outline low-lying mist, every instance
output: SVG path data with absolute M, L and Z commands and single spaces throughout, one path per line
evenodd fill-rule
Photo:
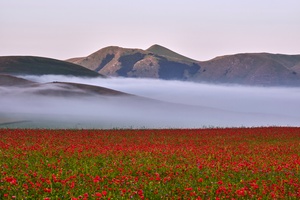
M 121 91 L 143 97 L 154 99 L 153 101 L 134 97 L 113 97 L 93 95 L 89 96 L 45 96 L 33 91 L 42 89 L 40 88 L 31 88 L 27 89 L 12 87 L 0 87 L 0 121 L 21 121 L 23 123 L 2 123 L 1 127 L 76 128 L 198 128 L 211 126 L 220 127 L 263 126 L 300 126 L 300 107 L 298 103 L 300 99 L 300 88 L 260 87 L 253 87 L 233 85 L 215 85 L 199 83 L 145 79 L 121 78 L 84 78 L 57 76 L 23 76 L 23 78 L 41 83 L 57 81 L 64 82 L 71 82 L 95 85 Z

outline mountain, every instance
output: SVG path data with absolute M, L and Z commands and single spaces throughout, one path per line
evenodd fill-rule
M 299 66 L 300 62 L 300 55 L 284 55 L 280 54 L 258 53 L 243 53 L 245 54 L 240 54 L 224 56 L 218 57 L 208 61 L 200 62 L 201 68 L 194 76 L 193 79 L 196 81 L 203 81 L 217 83 L 228 83 L 252 85 L 279 86 L 300 86 L 300 70 Z
M 95 72 L 78 65 L 68 62 L 48 58 L 29 56 L 4 56 L 0 58 L 0 74 L 23 75 L 60 75 L 79 76 L 94 77 L 98 77 L 103 76 Z
M 156 45 L 149 48 L 148 50 L 123 48 L 114 46 L 104 48 L 86 57 L 68 59 L 68 61 L 85 67 L 96 72 L 109 76 L 134 77 L 152 78 L 171 79 L 185 80 L 188 79 L 200 69 L 199 64 L 190 59 L 157 45 Z
M 300 55 L 291 55 L 260 53 L 247 53 L 232 55 L 221 56 L 207 61 L 197 61 L 186 57 L 159 45 L 154 45 L 145 50 L 139 49 L 131 49 L 112 46 L 104 48 L 86 57 L 72 58 L 66 61 L 77 64 L 99 73 L 109 76 L 124 77 L 130 77 L 153 78 L 171 80 L 183 80 L 199 82 L 234 84 L 273 86 L 300 86 Z

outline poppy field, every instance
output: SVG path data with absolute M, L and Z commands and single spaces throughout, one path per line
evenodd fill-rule
M 0 199 L 126 199 L 300 199 L 300 128 L 269 127 L 265 128 L 188 129 L 142 130 L 47 130 L 15 129 L 0 129 Z

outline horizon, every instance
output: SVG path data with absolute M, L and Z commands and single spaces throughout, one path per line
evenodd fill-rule
M 183 56 L 194 60 L 196 61 L 200 61 L 200 62 L 212 60 L 219 57 L 235 55 L 242 54 L 269 54 L 280 55 L 297 56 L 299 55 L 300 57 L 300 53 L 298 54 L 286 54 L 280 53 L 262 52 L 240 52 L 229 54 L 220 55 L 216 55 L 215 57 L 205 60 L 198 60 L 190 57 L 179 52 L 174 51 L 168 47 L 157 44 L 153 44 L 147 48 L 143 49 L 137 47 L 127 48 L 129 47 L 117 46 L 113 45 L 103 47 L 97 50 L 86 55 L 81 56 L 77 56 L 71 57 L 64 59 L 58 59 L 60 58 L 42 56 L 30 55 L 22 54 L 24 55 L 0 55 L 0 57 L 6 57 L 4 56 L 11 57 L 9 56 L 24 57 L 22 56 L 27 57 L 37 57 L 55 59 L 65 61 L 69 59 L 84 57 L 87 57 L 102 49 L 112 47 L 116 47 L 124 49 L 138 49 L 142 50 L 147 51 L 147 49 L 155 45 L 157 45 L 170 50 Z
M 263 2 L 257 0 L 244 2 L 233 0 L 222 2 L 215 0 L 209 2 L 201 1 L 195 2 L 191 0 L 182 2 L 178 0 L 174 1 L 167 0 L 163 2 L 154 1 L 150 2 L 140 2 L 133 0 L 129 2 L 115 1 L 98 1 L 94 0 L 82 1 L 77 0 L 73 1 L 67 0 L 63 2 L 57 0 L 47 1 L 29 0 L 25 2 L 20 2 L 16 0 L 2 0 L 0 4 L 0 24 L 2 28 L 0 35 L 0 56 L 19 55 L 27 55 L 53 58 L 63 60 L 75 57 L 82 57 L 87 56 L 100 49 L 109 46 L 117 46 L 127 48 L 147 49 L 154 44 L 158 44 L 187 57 L 200 61 L 209 60 L 219 56 L 243 53 L 259 53 L 263 52 L 277 54 L 300 55 L 300 48 L 297 42 L 300 31 L 300 15 L 298 10 L 300 2 L 295 0 L 279 1 L 273 1 L 267 0 Z

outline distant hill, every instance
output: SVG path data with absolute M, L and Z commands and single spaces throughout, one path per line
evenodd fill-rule
M 5 56 L 0 58 L 0 74 L 23 75 L 63 75 L 78 76 L 97 77 L 102 76 L 100 74 L 85 68 L 79 65 L 63 61 L 48 58 L 29 56 Z
M 104 48 L 86 57 L 69 59 L 68 61 L 85 67 L 96 72 L 109 76 L 133 77 L 156 78 L 167 79 L 187 80 L 200 69 L 199 64 L 187 58 L 160 46 L 156 45 L 148 49 L 150 50 L 134 49 L 130 49 L 112 46 Z
M 103 87 L 96 86 L 84 84 L 75 83 L 67 82 L 57 82 L 41 83 L 30 81 L 26 79 L 20 78 L 10 75 L 0 75 L 0 87 L 8 87 L 12 86 L 19 89 L 13 93 L 14 95 L 18 92 L 23 95 L 29 94 L 33 94 L 45 96 L 60 96 L 64 97 L 73 96 L 93 96 L 97 95 L 104 96 L 134 96 L 129 94 L 111 89 Z M 5 92 L 9 96 L 11 88 L 9 91 Z
M 74 58 L 67 60 L 68 61 L 85 67 L 96 72 L 109 76 L 122 77 L 141 77 L 162 79 L 171 80 L 185 80 L 199 82 L 234 84 L 274 86 L 300 86 L 300 55 L 289 55 L 262 53 L 247 53 L 217 57 L 211 60 L 205 61 L 196 61 L 181 55 L 171 50 L 159 45 L 154 45 L 146 50 L 138 49 L 131 49 L 112 46 L 104 48 L 86 57 Z
M 16 77 L 9 75 L 0 74 L 0 86 L 24 86 L 24 87 L 31 84 L 34 84 L 34 82 L 21 78 Z
M 224 56 L 218 57 L 214 59 L 208 61 L 200 62 L 201 68 L 195 75 L 193 78 L 196 81 L 202 81 L 218 83 L 230 83 L 252 85 L 263 85 L 268 86 L 272 85 L 277 86 L 300 86 L 300 70 L 299 66 L 300 62 L 300 55 L 284 55 L 280 54 L 258 53 L 246 53 L 244 54 L 240 54 Z
M 106 96 L 134 96 L 129 94 L 111 89 L 103 87 L 96 86 L 84 84 L 65 82 L 49 82 L 51 83 L 41 84 L 40 83 L 39 87 L 42 88 L 35 92 L 37 94 L 49 96 L 60 96 L 64 97 L 71 96 L 93 96 L 97 95 Z

